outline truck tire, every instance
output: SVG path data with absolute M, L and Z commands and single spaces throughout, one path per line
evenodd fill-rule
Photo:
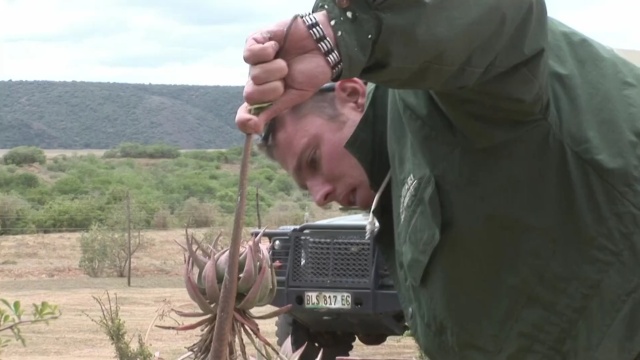
M 370 346 L 375 346 L 383 344 L 387 339 L 389 337 L 385 334 L 362 334 L 358 335 L 358 340 L 365 345 Z
M 310 334 L 308 329 L 303 325 L 296 321 L 289 314 L 284 314 L 279 316 L 276 322 L 276 334 L 278 347 L 281 347 L 285 340 L 290 336 L 293 349 L 295 351 L 300 348 L 307 342 L 308 342 L 300 360 L 316 360 L 321 348 L 314 341 L 310 341 Z M 328 339 L 325 333 L 321 344 L 323 352 L 321 360 L 334 360 L 339 356 L 348 356 L 353 347 L 353 343 L 355 340 L 355 335 L 347 336 L 331 336 L 331 339 Z

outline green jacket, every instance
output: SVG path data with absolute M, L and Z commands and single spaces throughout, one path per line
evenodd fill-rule
M 316 1 L 313 10 L 328 10 L 345 67 L 341 78 L 357 77 L 373 82 L 365 115 L 346 147 L 362 162 L 376 191 L 389 170 L 392 178 L 375 213 L 382 227 L 375 239 L 386 252 L 410 327 L 424 353 L 431 359 L 633 359 L 640 354 L 640 69 L 608 49 L 546 15 L 544 0 L 378 0 Z M 335 5 L 347 2 L 346 9 Z

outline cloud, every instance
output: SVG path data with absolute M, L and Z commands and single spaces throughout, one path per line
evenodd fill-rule
M 142 0 L 114 0 L 97 2 L 82 0 L 31 0 L 0 2 L 0 79 L 32 79 L 194 84 L 244 84 L 247 68 L 241 57 L 245 38 L 252 32 L 292 13 L 310 10 L 310 5 L 294 0 L 265 2 L 261 1 L 244 1 L 228 2 L 204 0 L 170 1 Z
M 593 39 L 613 48 L 634 49 L 640 50 L 640 27 L 637 23 L 640 12 L 640 3 L 633 0 L 609 0 L 605 1 L 593 0 L 555 0 L 548 2 L 549 15 L 556 18 Z
M 244 85 L 248 68 L 241 59 L 245 39 L 252 32 L 297 13 L 309 11 L 314 1 L 288 0 L 259 1 L 255 0 L 230 1 L 204 0 L 103 0 L 99 1 L 79 0 L 0 0 L 0 79 L 29 80 L 93 81 L 220 85 Z M 599 41 L 614 47 L 640 49 L 640 27 L 636 26 L 635 14 L 640 13 L 639 5 L 629 0 L 609 0 L 605 3 L 593 0 L 548 0 L 549 14 Z

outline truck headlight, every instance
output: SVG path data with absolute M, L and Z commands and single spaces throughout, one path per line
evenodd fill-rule
M 276 250 L 280 250 L 282 248 L 282 244 L 280 240 L 276 240 L 273 244 L 274 249 Z

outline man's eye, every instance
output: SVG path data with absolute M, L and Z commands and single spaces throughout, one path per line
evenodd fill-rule
M 310 170 L 314 171 L 318 170 L 319 164 L 319 156 L 317 150 L 313 150 L 310 154 L 308 160 L 308 166 Z

